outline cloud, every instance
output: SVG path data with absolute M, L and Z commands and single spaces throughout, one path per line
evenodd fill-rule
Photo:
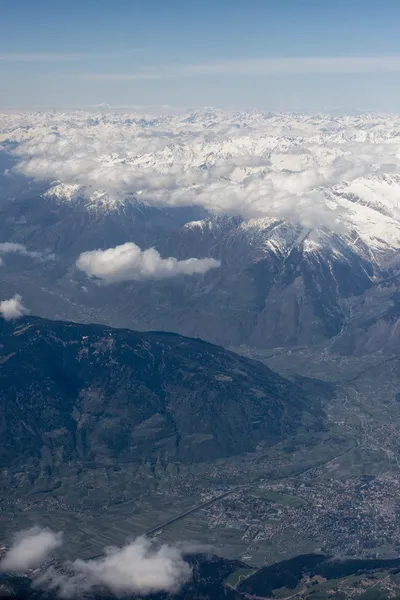
M 143 48 L 130 48 L 132 49 L 123 50 L 119 52 L 99 53 L 50 52 L 38 53 L 14 53 L 10 52 L 4 53 L 0 53 L 0 62 L 68 62 L 79 61 L 90 58 L 95 58 L 118 57 L 124 54 L 130 54 L 143 51 Z
M 341 57 L 285 57 L 214 61 L 209 63 L 191 64 L 173 64 L 162 67 L 142 67 L 130 73 L 89 73 L 76 75 L 77 77 L 96 81 L 127 81 L 194 77 L 205 76 L 241 75 L 248 76 L 266 76 L 286 74 L 316 74 L 339 73 L 371 73 L 400 72 L 400 56 L 373 56 L 367 57 L 343 56 Z
M 146 595 L 163 591 L 176 592 L 191 576 L 191 568 L 182 557 L 182 550 L 177 547 L 165 544 L 159 545 L 153 540 L 144 537 L 140 537 L 121 548 L 107 548 L 103 557 L 98 559 L 85 561 L 80 559 L 65 564 L 62 575 L 52 567 L 34 580 L 34 586 L 57 592 L 62 598 L 78 597 L 99 588 L 106 588 L 114 594 L 120 596 L 130 593 L 135 594 Z
M 96 56 L 95 54 L 79 53 L 56 53 L 0 53 L 0 61 L 7 62 L 48 62 L 71 61 L 78 61 L 84 58 Z
M 100 588 L 106 588 L 118 597 L 129 593 L 146 595 L 163 591 L 175 592 L 190 579 L 192 573 L 190 565 L 184 560 L 184 555 L 204 550 L 209 547 L 184 544 L 176 545 L 161 544 L 156 540 L 141 536 L 121 547 L 109 547 L 104 549 L 103 556 L 92 560 L 77 559 L 60 563 L 55 566 L 51 565 L 33 576 L 33 587 L 55 592 L 62 598 L 75 598 Z M 55 532 L 50 529 L 35 526 L 30 529 L 18 532 L 14 537 L 12 544 L 0 564 L 0 571 L 22 573 L 40 567 L 51 558 L 55 550 L 64 544 L 63 532 Z
M 13 172 L 51 183 L 46 195 L 65 202 L 84 202 L 87 208 L 112 210 L 128 199 L 159 207 L 200 206 L 213 213 L 239 215 L 245 219 L 266 218 L 289 221 L 311 229 L 321 227 L 337 231 L 358 229 L 360 219 L 371 224 L 390 207 L 390 214 L 379 230 L 393 239 L 399 239 L 398 225 L 400 210 L 396 199 L 400 192 L 400 117 L 371 115 L 332 117 L 325 115 L 304 115 L 224 112 L 215 110 L 201 110 L 190 113 L 155 114 L 138 110 L 134 112 L 57 113 L 11 114 L 0 116 L 0 139 L 9 145 L 18 163 Z M 354 196 L 361 199 L 358 205 L 352 200 Z M 312 63 L 316 69 L 322 59 Z
M 6 300 L 0 302 L 0 315 L 6 320 L 12 320 L 17 319 L 31 312 L 22 304 L 22 298 L 19 294 L 15 294 L 13 298 Z
M 55 256 L 51 252 L 28 251 L 26 247 L 19 243 L 6 242 L 2 242 L 0 245 L 0 266 L 4 264 L 4 262 L 1 257 L 2 254 L 12 253 L 17 254 L 39 260 L 44 261 L 54 260 Z
M 76 262 L 76 267 L 91 277 L 96 277 L 106 284 L 143 279 L 162 279 L 182 275 L 204 274 L 211 269 L 219 267 L 221 262 L 211 258 L 198 259 L 194 258 L 180 261 L 171 257 L 163 259 L 157 250 L 153 248 L 142 251 L 135 243 L 130 242 L 105 250 L 88 251 L 81 254 Z
M 224 75 L 267 76 L 285 74 L 317 74 L 340 73 L 371 73 L 400 72 L 400 55 L 383 55 L 381 56 L 333 56 L 311 57 L 279 57 L 221 60 L 215 60 L 211 62 L 186 64 L 178 63 L 160 66 L 142 65 L 133 72 L 123 73 L 93 73 L 75 74 L 76 78 L 95 81 L 125 81 L 153 79 L 183 78 L 215 75 L 219 76 Z M 12 52 L 0 53 L 0 62 L 73 62 L 88 59 L 108 58 L 126 56 L 144 51 L 143 47 L 101 53 L 77 52 L 18 53 Z
M 5 243 L 0 243 L 0 253 L 17 253 L 26 254 L 27 252 L 26 247 L 23 245 L 18 243 L 4 242 Z
M 23 572 L 41 566 L 48 558 L 54 550 L 62 545 L 62 532 L 55 533 L 49 529 L 45 529 L 35 526 L 30 529 L 17 533 L 11 546 L 5 557 L 0 564 L 0 570 L 10 572 Z

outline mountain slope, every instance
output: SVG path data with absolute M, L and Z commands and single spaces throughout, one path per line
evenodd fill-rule
M 177 278 L 167 281 L 141 281 L 102 289 L 88 282 L 86 295 L 80 294 L 77 284 L 74 291 L 69 282 L 65 282 L 64 289 L 76 301 L 102 308 L 110 318 L 109 322 L 140 329 L 169 329 L 185 335 L 197 336 L 225 346 L 237 346 L 241 344 L 263 347 L 306 345 L 321 343 L 337 336 L 352 315 L 349 304 L 352 298 L 362 296 L 374 286 L 375 273 L 380 271 L 362 245 L 355 246 L 341 236 L 321 230 L 310 230 L 273 219 L 255 219 L 248 221 L 221 216 L 212 216 L 201 221 L 191 222 L 160 240 L 156 247 L 163 257 L 174 256 L 181 260 L 191 257 L 213 257 L 221 262 L 222 267 L 199 278 Z
M 211 228 L 215 238 L 210 245 L 208 254 L 219 259 L 224 267 L 218 272 L 209 274 L 204 286 L 204 298 L 198 284 L 187 282 L 187 297 L 195 286 L 191 298 L 197 295 L 203 305 L 204 313 L 215 319 L 209 328 L 217 337 L 206 337 L 218 343 L 227 344 L 244 344 L 268 347 L 317 343 L 338 334 L 349 316 L 347 298 L 360 295 L 373 286 L 373 277 L 377 267 L 368 255 L 368 251 L 362 243 L 355 245 L 341 235 L 321 230 L 311 230 L 274 219 L 254 219 L 239 224 L 228 232 L 217 233 L 218 224 L 211 218 L 200 223 L 188 224 L 179 233 L 173 233 L 160 245 L 162 253 L 169 254 L 174 250 L 180 257 L 185 235 L 190 240 L 187 245 L 193 251 L 197 244 L 193 242 L 194 229 L 199 239 L 204 240 L 205 234 Z
M 95 248 L 106 248 L 134 240 L 140 247 L 148 247 L 155 243 L 157 239 L 177 229 L 192 219 L 204 214 L 204 211 L 193 208 L 178 208 L 162 209 L 145 205 L 130 198 L 116 206 L 108 207 L 100 204 L 96 207 L 88 207 L 83 197 L 78 197 L 67 203 L 63 196 L 46 193 L 27 193 L 10 198 L 0 204 L 0 240 L 22 243 L 34 251 L 49 251 L 57 255 L 58 262 L 69 267 L 80 253 Z
M 136 223 L 127 212 L 138 211 L 137 205 L 120 212 L 98 216 L 80 206 L 72 207 L 66 205 L 52 225 L 36 226 L 35 233 L 32 225 L 15 227 L 12 235 L 3 239 L 26 243 L 29 250 L 43 250 L 47 248 L 56 253 L 56 260 L 46 263 L 9 255 L 4 259 L 3 274 L 4 294 L 21 293 L 34 313 L 53 318 L 96 321 L 120 327 L 128 327 L 141 330 L 164 330 L 197 337 L 228 347 L 243 344 L 260 348 L 321 344 L 336 338 L 346 331 L 347 337 L 359 336 L 362 323 L 369 315 L 374 296 L 390 306 L 394 288 L 380 283 L 391 277 L 395 267 L 378 261 L 376 253 L 359 239 L 323 230 L 313 230 L 271 218 L 246 220 L 217 214 L 179 226 L 176 221 L 158 227 L 158 209 L 143 208 L 147 230 L 142 221 Z M 76 272 L 72 266 L 82 250 L 118 244 L 124 240 L 142 241 L 145 248 L 154 235 L 157 239 L 155 246 L 163 257 L 173 256 L 179 259 L 212 257 L 221 261 L 221 267 L 203 276 L 179 277 L 161 281 L 150 280 L 100 287 Z M 376 342 L 361 345 L 366 349 L 370 345 L 377 349 L 390 345 L 391 331 L 381 327 L 383 333 Z M 353 342 L 347 341 L 336 348 L 351 348 Z M 67 210 L 69 215 L 64 223 L 63 210 Z M 55 236 L 59 242 L 49 242 Z
M 0 433 L 1 437 L 0 462 L 2 466 L 38 465 L 49 468 L 70 461 L 86 461 L 110 464 L 114 461 L 146 463 L 155 461 L 192 463 L 252 451 L 260 443 L 273 444 L 302 427 L 320 428 L 322 414 L 315 402 L 299 387 L 282 378 L 262 365 L 201 341 L 163 333 L 140 333 L 97 326 L 45 321 L 37 318 L 26 318 L 18 324 L 2 323 L 0 329 Z

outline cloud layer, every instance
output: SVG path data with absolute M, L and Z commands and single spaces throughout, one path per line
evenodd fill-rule
M 25 315 L 29 314 L 30 311 L 24 306 L 22 302 L 22 298 L 19 294 L 15 294 L 11 299 L 5 300 L 0 302 L 0 315 L 6 320 L 12 320 L 17 319 Z
M 251 113 L 231 113 L 204 109 L 195 113 L 153 114 L 138 112 L 0 115 L 0 140 L 10 147 L 18 162 L 13 172 L 51 182 L 48 194 L 62 201 L 83 202 L 89 207 L 112 210 L 127 198 L 162 207 L 198 205 L 211 212 L 239 215 L 246 219 L 268 217 L 299 223 L 309 228 L 323 227 L 336 230 L 353 230 L 362 217 L 368 226 L 370 211 L 387 215 L 391 219 L 400 220 L 399 196 L 400 190 L 400 117 L 368 115 L 345 117 Z M 363 212 L 353 202 L 356 193 L 360 198 Z M 387 231 L 396 226 L 388 220 L 382 231 Z M 386 196 L 388 182 L 394 194 Z M 310 68 L 318 68 L 312 61 Z
M 142 251 L 136 244 L 130 242 L 105 250 L 89 251 L 81 254 L 76 263 L 77 268 L 91 277 L 99 278 L 104 284 L 109 284 L 142 279 L 163 279 L 181 275 L 203 274 L 212 269 L 220 266 L 219 261 L 211 258 L 198 259 L 194 258 L 180 261 L 171 257 L 165 259 L 161 258 L 159 252 L 153 248 Z
M 55 533 L 48 529 L 42 529 L 36 526 L 27 530 L 19 532 L 15 535 L 14 540 L 4 559 L 0 562 L 0 570 L 10 572 L 24 572 L 40 566 L 50 557 L 54 550 L 62 545 L 62 533 Z
M 85 74 L 80 77 L 96 81 L 120 81 L 180 78 L 232 74 L 250 76 L 266 76 L 282 74 L 371 73 L 387 73 L 400 72 L 400 55 L 392 56 L 373 56 L 365 57 L 361 56 L 323 57 L 285 57 L 215 61 L 206 63 L 169 65 L 162 67 L 143 67 L 127 73 L 107 73 Z

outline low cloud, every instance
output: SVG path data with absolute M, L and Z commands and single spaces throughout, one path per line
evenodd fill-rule
M 89 251 L 81 254 L 76 263 L 76 267 L 91 277 L 99 278 L 105 284 L 119 283 L 125 281 L 148 279 L 163 279 L 181 275 L 203 274 L 212 269 L 220 266 L 220 262 L 211 258 L 196 259 L 192 258 L 180 261 L 172 257 L 163 259 L 157 250 L 153 248 L 142 251 L 135 243 L 130 242 L 105 250 Z
M 23 245 L 18 243 L 6 242 L 2 242 L 4 243 L 0 243 L 0 253 L 25 253 L 27 248 Z
M 146 537 L 140 537 L 121 548 L 107 548 L 103 557 L 95 560 L 86 561 L 79 559 L 69 563 L 65 563 L 62 574 L 51 568 L 34 580 L 35 586 L 57 592 L 61 598 L 75 598 L 99 588 L 106 588 L 118 597 L 130 593 L 144 595 L 163 591 L 176 592 L 191 576 L 191 569 L 189 565 L 184 559 L 181 551 L 178 547 L 165 544 L 160 545 Z
M 12 320 L 17 319 L 25 315 L 29 314 L 30 311 L 24 306 L 22 302 L 22 298 L 19 294 L 15 294 L 13 298 L 6 300 L 0 302 L 0 315 L 6 320 Z
M 34 576 L 32 583 L 35 588 L 55 592 L 62 598 L 78 598 L 85 594 L 104 587 L 119 597 L 129 593 L 146 595 L 163 591 L 175 592 L 190 579 L 192 573 L 190 565 L 184 560 L 184 555 L 196 552 L 205 548 L 184 545 L 175 545 L 161 544 L 156 540 L 145 537 L 139 537 L 120 548 L 114 547 L 105 548 L 103 556 L 93 560 L 78 559 L 49 566 Z M 55 550 L 63 545 L 63 532 L 57 533 L 49 529 L 36 527 L 17 533 L 9 550 L 0 564 L 0 571 L 22 573 L 40 567 L 51 558 Z
M 44 261 L 54 260 L 54 254 L 48 252 L 32 251 L 28 251 L 25 245 L 19 243 L 9 242 L 2 242 L 0 245 L 0 266 L 4 264 L 2 257 L 2 255 L 7 254 L 16 254 L 39 260 Z
M 17 533 L 11 546 L 5 557 L 0 564 L 0 570 L 10 572 L 23 572 L 41 566 L 49 557 L 53 551 L 62 545 L 62 532 L 55 533 L 49 529 L 45 529 L 35 526 L 30 529 L 23 531 Z

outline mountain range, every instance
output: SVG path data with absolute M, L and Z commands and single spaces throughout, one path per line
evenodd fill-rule
M 44 317 L 97 322 L 119 327 L 173 331 L 230 347 L 245 346 L 259 348 L 314 346 L 346 354 L 395 350 L 400 340 L 398 287 L 400 234 L 399 118 L 373 115 L 343 116 L 216 111 L 212 109 L 159 115 L 120 112 L 7 114 L 0 116 L 0 243 L 22 243 L 28 252 L 43 252 L 54 260 L 33 261 L 20 256 L 2 253 L 3 295 L 21 293 L 34 313 Z M 202 275 L 142 279 L 101 287 L 77 271 L 74 264 L 83 252 L 113 248 L 131 241 L 144 250 L 154 246 L 164 259 L 215 258 L 222 266 Z
M 273 218 L 249 219 L 216 214 L 207 216 L 198 208 L 157 208 L 129 200 L 112 210 L 92 210 L 83 201 L 72 204 L 38 194 L 26 199 L 3 202 L 0 208 L 0 238 L 6 242 L 22 244 L 31 252 L 47 253 L 53 260 L 34 260 L 15 254 L 3 255 L 3 297 L 21 292 L 33 313 L 50 318 L 101 322 L 109 325 L 145 330 L 165 330 L 202 338 L 227 347 L 247 346 L 262 348 L 307 346 L 329 344 L 333 350 L 345 353 L 395 349 L 399 340 L 397 279 L 398 246 L 382 245 L 378 238 L 368 238 L 362 222 L 354 226 L 351 234 L 310 228 Z M 82 252 L 113 247 L 132 241 L 144 248 L 155 247 L 163 258 L 173 257 L 179 260 L 209 257 L 219 260 L 222 266 L 203 275 L 180 276 L 164 280 L 142 280 L 100 287 L 76 270 L 74 264 Z M 369 208 L 367 223 L 384 218 L 377 208 Z M 361 203 L 354 197 L 351 203 L 358 209 Z

